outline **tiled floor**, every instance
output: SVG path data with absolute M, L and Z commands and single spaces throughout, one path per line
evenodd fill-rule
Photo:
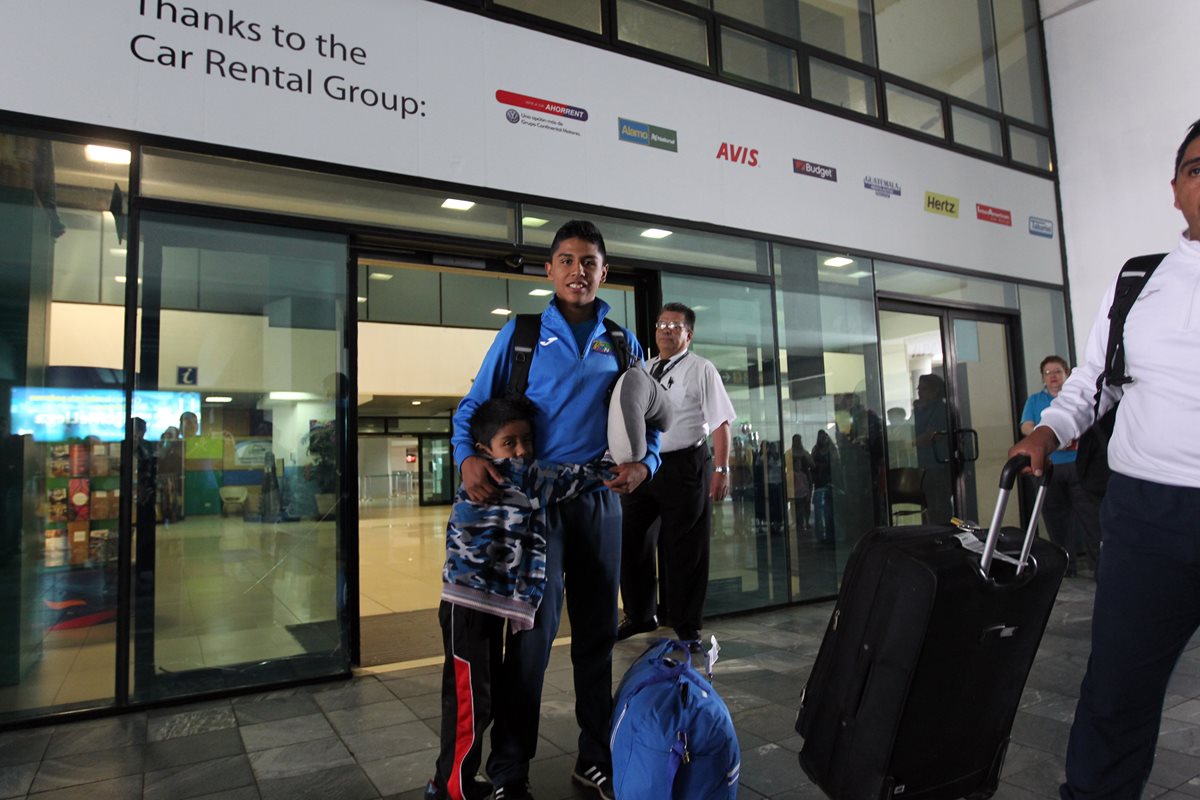
M 0 796 L 52 800 L 139 798 L 231 800 L 318 798 L 418 798 L 432 767 L 437 743 L 439 666 L 424 666 L 359 675 L 353 680 L 0 735 Z M 802 773 L 795 757 L 801 743 L 793 728 L 796 706 L 832 606 L 827 603 L 711 622 L 709 628 L 722 642 L 714 683 L 731 708 L 742 745 L 741 798 L 783 800 L 822 797 Z M 1070 579 L 1064 585 L 1018 713 L 999 799 L 1055 798 L 1074 700 L 1088 653 L 1092 585 L 1085 579 Z M 1171 684 L 1149 796 L 1168 798 L 1200 797 L 1200 650 L 1198 646 L 1184 655 Z M 576 735 L 567 647 L 556 647 L 545 687 L 539 754 L 530 774 L 539 800 L 589 797 L 569 783 Z M 642 651 L 645 636 L 617 646 L 615 677 Z

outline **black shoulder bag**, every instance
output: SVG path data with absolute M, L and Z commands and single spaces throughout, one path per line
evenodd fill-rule
M 1108 444 L 1113 432 L 1119 401 L 1102 416 L 1098 415 L 1104 386 L 1124 386 L 1134 379 L 1126 374 L 1123 334 L 1126 318 L 1142 290 L 1155 270 L 1164 258 L 1165 253 L 1131 258 L 1122 268 L 1118 277 L 1113 301 L 1108 312 L 1109 330 L 1104 367 L 1097 377 L 1093 408 L 1093 424 L 1078 438 L 1076 467 L 1079 480 L 1088 493 L 1098 498 L 1104 496 L 1111 473 L 1108 461 Z

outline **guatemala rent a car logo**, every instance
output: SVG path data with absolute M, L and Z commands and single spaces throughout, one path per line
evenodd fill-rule
M 678 135 L 676 131 L 624 118 L 618 118 L 618 136 L 621 141 L 648 146 L 654 148 L 677 152 L 678 142 Z
M 799 159 L 793 159 L 793 167 L 794 173 L 805 175 L 833 182 L 837 182 L 837 172 L 836 168 L 819 164 L 812 162 Z
M 901 187 L 898 182 L 870 176 L 866 176 L 863 180 L 863 185 L 865 189 L 872 190 L 878 196 L 888 198 L 901 195 Z
M 496 90 L 495 97 L 502 104 L 514 107 L 507 110 L 505 115 L 508 122 L 579 136 L 580 132 L 567 124 L 567 121 L 585 123 L 588 119 L 588 111 L 583 108 L 503 90 Z
M 1030 216 L 1028 219 L 1028 229 L 1030 234 L 1047 238 L 1053 238 L 1054 232 L 1054 223 L 1050 220 L 1038 217 Z

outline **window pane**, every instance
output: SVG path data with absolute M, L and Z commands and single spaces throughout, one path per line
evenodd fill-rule
M 1053 167 L 1050 156 L 1050 146 L 1048 137 L 1010 125 L 1009 132 L 1011 155 L 1013 161 L 1052 171 Z
M 796 53 L 792 50 L 729 28 L 721 27 L 722 67 L 723 72 L 781 88 L 793 92 L 798 92 L 798 63 Z
M 998 156 L 1003 156 L 1002 128 L 999 120 L 952 105 L 951 109 L 953 126 L 953 133 L 955 142 L 975 149 L 991 153 Z
M 945 134 L 941 103 L 936 99 L 888 82 L 886 86 L 887 113 L 889 121 L 943 139 Z
M 511 242 L 515 240 L 515 215 L 512 204 L 466 195 L 454 195 L 329 174 L 323 174 L 209 156 L 148 149 L 144 151 L 141 189 L 144 196 L 227 207 L 365 224 Z M 449 208 L 446 200 L 463 201 Z
M 1004 112 L 1033 124 L 1045 127 L 1049 125 L 1045 92 L 1045 71 L 1042 56 L 1037 0 L 993 0 L 996 24 Z
M 878 116 L 875 80 L 872 77 L 820 59 L 810 58 L 809 69 L 812 95 L 813 99 L 839 106 L 860 113 L 872 116 Z
M 923 0 L 919 3 L 896 0 L 875 0 L 875 17 L 879 46 L 879 67 L 915 82 L 1000 112 L 1001 107 L 989 0 Z
M 1032 393 L 1038 391 L 1043 382 L 1039 369 L 1041 360 L 1048 355 L 1059 355 L 1070 362 L 1064 296 L 1062 291 L 1022 285 L 1019 290 L 1021 337 L 1024 344 L 1023 359 L 1027 392 Z
M 715 11 L 744 21 L 786 37 L 799 40 L 799 16 L 796 0 L 714 0 L 713 7 Z
M 339 589 L 346 566 L 340 544 L 342 455 L 346 438 L 344 407 L 347 365 L 344 330 L 348 248 L 342 236 L 146 212 L 142 217 L 140 312 L 136 355 L 140 365 L 134 398 L 134 427 L 145 431 L 132 445 L 135 474 L 133 549 L 135 559 L 131 697 L 140 701 L 348 671 Z M 182 266 L 199 262 L 198 310 L 165 308 L 161 300 Z
M 875 63 L 872 14 L 870 0 L 800 0 L 800 23 L 802 40 L 806 43 L 870 65 Z
M 538 16 L 595 33 L 600 33 L 602 29 L 600 5 L 600 0 L 495 0 L 495 5 L 514 9 L 529 14 Z
M 707 26 L 704 21 L 693 16 L 639 0 L 619 0 L 617 9 L 618 19 L 618 39 L 706 66 L 709 62 Z
M 112 705 L 116 681 L 116 629 L 120 482 L 126 414 L 122 350 L 124 307 L 98 305 L 102 263 L 111 266 L 109 282 L 125 277 L 125 257 L 104 258 L 102 247 L 118 247 L 113 217 L 106 214 L 115 182 L 128 189 L 128 165 L 90 161 L 82 145 L 0 130 L 0 359 L 0 571 L 0 721 L 7 722 L 57 711 Z
M 836 594 L 838 577 L 854 544 L 863 533 L 886 518 L 881 478 L 885 467 L 874 293 L 870 260 L 810 249 L 776 245 L 774 249 L 777 280 L 778 335 L 782 358 L 781 366 L 784 456 L 787 492 L 792 500 L 790 547 L 792 553 L 790 579 L 792 601 Z M 812 460 L 806 477 L 805 452 Z
M 693 308 L 697 318 L 691 350 L 713 362 L 720 373 L 737 415 L 731 426 L 732 440 L 729 457 L 729 497 L 713 506 L 712 545 L 705 613 L 710 615 L 786 602 L 789 598 L 786 577 L 786 538 L 787 522 L 778 414 L 778 353 L 772 329 L 771 292 L 767 286 L 665 274 L 662 279 L 663 302 L 681 302 Z
M 935 300 L 950 300 L 1013 309 L 1017 308 L 1016 284 L 877 260 L 875 264 L 876 289 L 881 292 L 891 292 Z
M 767 274 L 769 267 L 766 242 L 752 239 L 684 229 L 667 230 L 628 220 L 589 214 L 602 231 L 610 261 L 623 256 L 651 261 L 763 274 Z M 523 207 L 523 241 L 527 244 L 548 248 L 558 227 L 579 214 L 529 205 Z

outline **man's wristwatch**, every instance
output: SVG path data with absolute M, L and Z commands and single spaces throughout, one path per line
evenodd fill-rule
M 715 466 L 712 471 L 717 474 L 729 474 L 729 466 Z

